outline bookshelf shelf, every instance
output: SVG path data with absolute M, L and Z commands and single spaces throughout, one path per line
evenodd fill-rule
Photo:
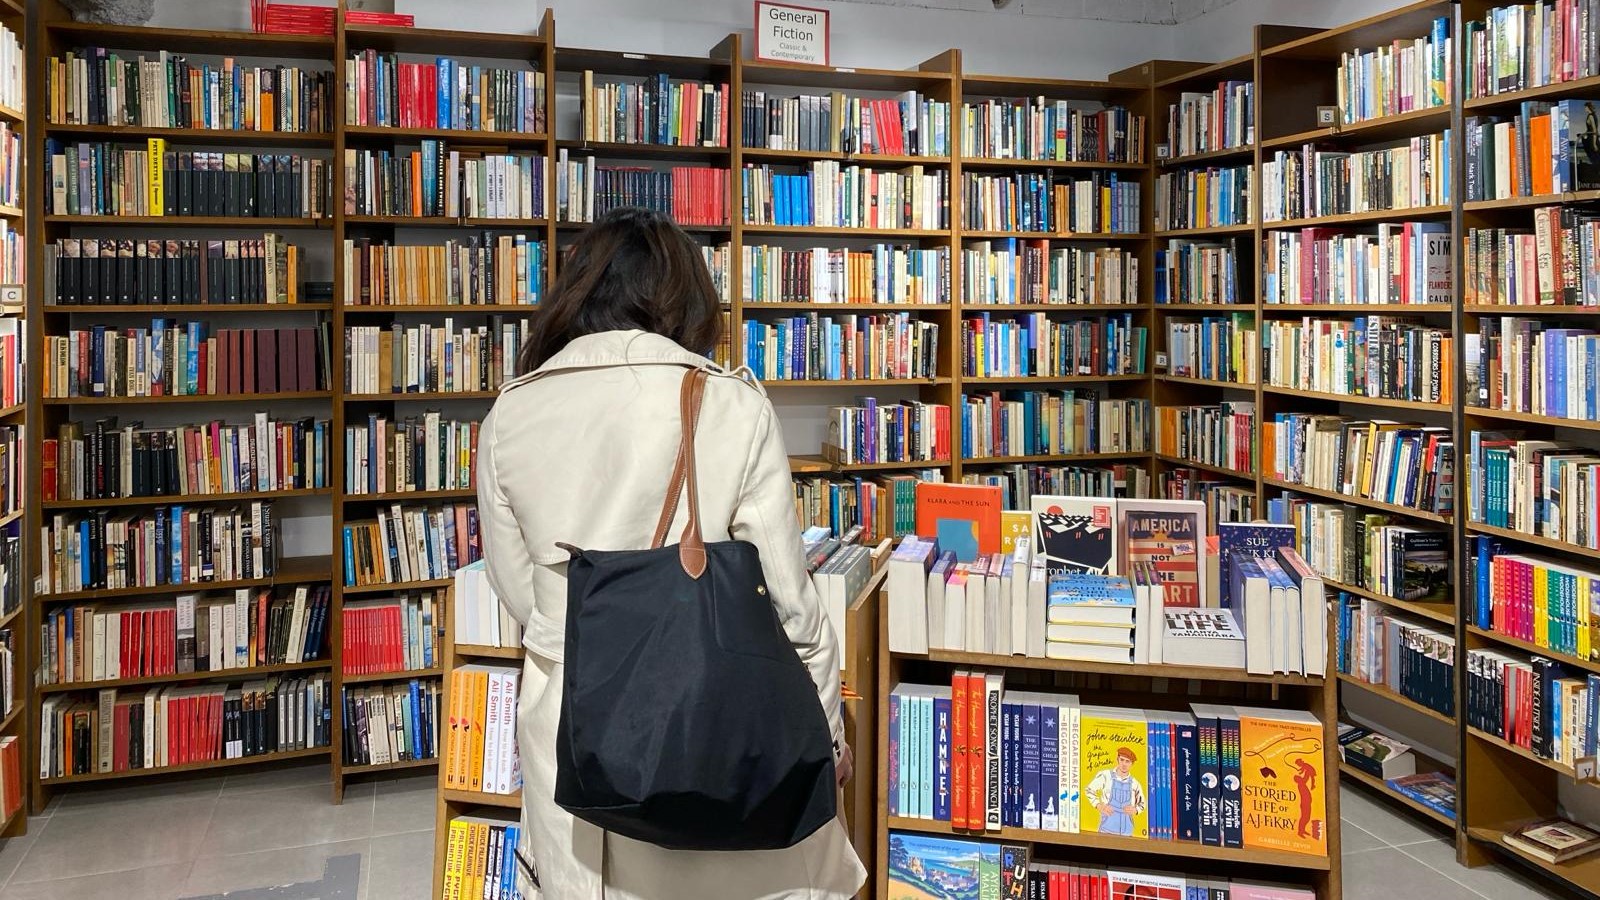
M 21 208 L 4 204 L 0 204 L 0 218 L 21 220 L 25 214 Z
M 333 397 L 330 391 L 297 392 L 252 393 L 244 394 L 195 394 L 125 397 L 106 397 L 100 396 L 88 397 L 44 398 L 42 402 L 46 406 L 109 405 L 183 403 L 256 403 L 304 400 L 325 400 Z
M 1561 97 L 1591 95 L 1600 91 L 1600 76 L 1589 77 L 1468 99 L 1464 101 L 1463 108 L 1467 110 L 1482 110 L 1515 106 L 1527 101 L 1556 99 Z
M 685 56 L 564 47 L 555 48 L 556 68 L 563 73 L 590 70 L 609 76 L 648 76 L 664 73 L 676 78 L 698 81 L 717 81 L 728 80 L 734 64 L 725 46 L 720 46 L 707 56 Z
M 193 128 L 52 123 L 44 125 L 46 132 L 60 137 L 125 141 L 152 139 L 163 139 L 173 144 L 190 145 L 211 145 L 232 147 L 279 146 L 319 146 L 331 145 L 334 135 L 329 132 L 270 131 L 247 129 Z
M 1395 801 L 1436 822 L 1454 829 L 1456 820 L 1389 787 L 1385 781 L 1346 763 L 1341 763 L 1339 768 L 1342 775 L 1359 782 Z
M 1543 758 L 1524 748 L 1506 741 L 1478 728 L 1469 725 L 1467 731 L 1469 736 L 1488 745 L 1532 761 L 1567 778 L 1576 778 L 1574 769 L 1554 760 Z
M 1303 687 L 1323 685 L 1322 677 L 1283 674 L 1267 675 L 1252 675 L 1241 669 L 1173 665 L 1100 663 L 1087 661 L 1047 659 L 935 649 L 931 649 L 926 655 L 895 653 L 896 657 L 907 659 L 924 659 L 936 662 L 993 669 L 1010 669 L 1043 672 L 1068 672 L 1131 677 L 1185 679 Z
M 204 216 L 132 216 L 48 214 L 43 217 L 46 224 L 76 225 L 90 225 L 104 227 L 136 227 L 165 226 L 185 228 L 245 228 L 265 230 L 286 229 L 314 229 L 331 227 L 331 218 L 296 217 Z
M 1467 826 L 1466 833 L 1472 838 L 1497 848 L 1502 852 L 1513 856 L 1527 864 L 1571 885 L 1578 887 L 1592 894 L 1600 891 L 1600 858 L 1593 854 L 1560 864 L 1550 863 L 1503 843 L 1502 839 L 1505 834 L 1515 829 L 1521 823 L 1506 823 L 1500 826 L 1490 827 Z
M 26 124 L 26 116 L 22 111 L 0 103 L 0 120 L 6 121 L 17 124 Z
M 989 304 L 975 303 L 963 303 L 960 310 L 964 313 L 978 314 L 983 313 L 997 314 L 1016 312 L 1053 312 L 1086 314 L 1112 312 L 1135 312 L 1149 308 L 1147 304 L 1127 303 L 1102 303 L 1084 304 L 1062 303 Z
M 1591 316 L 1600 315 L 1600 306 L 1556 305 L 1542 306 L 1529 306 L 1502 304 L 1469 304 L 1462 307 L 1464 312 L 1470 315 L 1508 315 L 1523 316 L 1530 315 Z
M 344 585 L 342 589 L 345 595 L 383 593 L 394 593 L 412 590 L 419 590 L 448 587 L 453 583 L 451 579 L 418 580 L 380 584 L 358 585 Z
M 1030 376 L 963 376 L 961 380 L 962 386 L 1025 385 L 1076 384 L 1084 384 L 1146 381 L 1149 376 L 1142 374 L 1123 374 L 1119 375 L 1052 375 Z
M 1220 313 L 1247 311 L 1255 311 L 1256 307 L 1251 303 L 1158 303 L 1154 305 L 1156 311 Z
M 951 379 L 944 377 L 917 379 L 864 379 L 822 380 L 781 380 L 765 379 L 760 382 L 766 389 L 779 388 L 812 388 L 817 389 L 871 387 L 905 387 L 934 386 L 951 384 Z
M 435 756 L 430 758 L 413 759 L 387 763 L 358 765 L 346 764 L 341 767 L 345 775 L 354 774 L 367 774 L 429 767 L 437 765 L 439 761 Z
M 1138 242 L 1149 240 L 1150 235 L 1143 233 L 1113 232 L 1046 232 L 962 230 L 959 236 L 964 239 L 994 239 L 1015 238 L 1021 240 L 1035 240 L 1097 242 L 1119 241 Z
M 315 35 L 263 33 L 249 31 L 174 28 L 139 26 L 131 27 L 70 21 L 47 21 L 46 28 L 50 36 L 66 44 L 82 46 L 99 46 L 122 50 L 168 51 L 201 54 L 225 53 L 270 59 L 275 58 L 334 60 L 335 44 L 332 35 Z
M 548 220 L 544 218 L 498 218 L 431 216 L 363 215 L 347 214 L 341 218 L 346 225 L 367 225 L 401 227 L 438 228 L 534 229 L 548 226 Z
M 739 68 L 745 85 L 768 85 L 792 87 L 818 87 L 832 90 L 904 92 L 910 90 L 925 91 L 949 84 L 952 75 L 950 71 L 884 69 L 856 67 L 838 67 L 791 63 L 743 60 Z
M 19 617 L 25 613 L 26 605 L 19 605 L 17 608 L 0 616 L 0 628 L 8 627 Z
M 1273 385 L 1262 385 L 1262 392 L 1268 394 L 1358 404 L 1366 406 L 1434 413 L 1448 414 L 1450 407 L 1448 403 L 1443 402 L 1437 403 L 1373 397 L 1363 395 L 1343 394 L 1290 388 Z
M 1344 592 L 1367 599 L 1447 625 L 1453 625 L 1455 621 L 1454 609 L 1452 605 L 1447 603 L 1426 603 L 1388 597 L 1361 587 L 1323 578 L 1325 586 L 1331 590 Z
M 1338 678 L 1339 682 L 1354 686 L 1361 690 L 1384 698 L 1440 722 L 1455 725 L 1455 717 L 1444 714 L 1404 696 L 1382 684 L 1375 684 L 1363 681 L 1349 674 L 1339 673 Z
M 227 759 L 220 759 L 174 766 L 154 767 L 104 773 L 92 773 L 40 779 L 41 783 L 47 785 L 63 785 L 208 770 L 269 762 L 275 762 L 329 755 L 333 749 L 329 747 L 315 747 Z
M 1201 86 L 1212 87 L 1216 82 L 1228 80 L 1248 80 L 1254 76 L 1255 53 L 1252 52 L 1223 61 L 1199 65 L 1175 75 L 1156 79 L 1154 87 L 1163 88 L 1185 86 Z
M 17 704 L 0 722 L 0 733 L 6 732 L 10 730 L 12 726 L 17 724 L 25 719 L 24 713 L 26 709 L 26 704 Z
M 1448 525 L 1451 520 L 1435 513 L 1354 495 L 1348 495 L 1340 492 L 1307 486 L 1264 475 L 1261 480 L 1267 486 L 1315 496 L 1339 502 L 1416 519 Z
M 521 791 L 511 794 L 498 794 L 456 789 L 441 789 L 440 794 L 443 802 L 468 806 L 488 806 L 509 809 L 521 809 Z
M 465 129 L 425 128 L 404 128 L 400 127 L 347 125 L 342 129 L 346 138 L 354 138 L 366 142 L 401 142 L 410 143 L 428 139 L 442 140 L 477 146 L 482 145 L 521 148 L 542 148 L 548 143 L 548 135 L 539 132 L 493 131 Z
M 0 407 L 0 419 L 8 418 L 26 412 L 27 407 L 26 403 L 5 407 Z
M 1207 846 L 1192 842 L 1148 840 L 1090 833 L 1069 833 L 1003 827 L 998 831 L 959 831 L 940 821 L 888 816 L 888 826 L 891 830 L 946 835 L 971 835 L 974 839 L 1028 842 L 1043 845 L 1181 858 L 1212 860 L 1239 865 L 1254 865 L 1325 871 L 1330 867 L 1329 858 L 1288 852 Z
M 1467 624 L 1467 633 L 1483 640 L 1517 648 L 1537 656 L 1545 657 L 1557 662 L 1600 674 L 1600 660 L 1586 659 L 1551 648 L 1541 646 L 1535 642 L 1522 639 L 1471 624 Z
M 1463 415 L 1488 419 L 1495 419 L 1593 431 L 1600 431 L 1600 422 L 1593 420 L 1578 419 L 1504 410 L 1500 410 L 1466 404 L 1463 409 Z
M 347 685 L 381 683 L 393 681 L 401 681 L 413 679 L 423 679 L 440 677 L 444 673 L 444 669 L 436 666 L 422 669 L 402 670 L 373 673 L 359 674 L 341 673 L 341 680 L 343 684 Z
M 1154 458 L 1170 466 L 1191 468 L 1217 475 L 1237 479 L 1250 480 L 1255 477 L 1254 473 L 1237 471 L 1226 467 L 1198 462 L 1178 456 L 1157 453 Z
M 312 302 L 308 303 L 276 304 L 181 303 L 177 304 L 65 304 L 44 306 L 42 311 L 47 314 L 138 314 L 145 315 L 283 312 L 326 312 L 332 309 L 332 303 Z
M 1590 558 L 1596 560 L 1600 560 L 1600 550 L 1587 547 L 1565 541 L 1475 522 L 1467 521 L 1466 530 L 1470 533 L 1481 534 L 1536 545 L 1547 549 Z
M 598 158 L 721 160 L 732 155 L 732 148 L 724 146 L 680 145 L 634 142 L 594 142 L 572 139 L 561 139 L 556 141 L 557 150 L 567 150 L 570 156 L 594 156 Z M 753 152 L 745 149 L 745 155 Z
M 744 224 L 740 227 L 746 235 L 770 235 L 774 236 L 789 235 L 820 237 L 911 238 L 947 238 L 951 235 L 949 229 L 912 229 L 767 225 Z
M 1270 155 L 1273 151 L 1298 147 L 1307 143 L 1346 142 L 1376 143 L 1439 131 L 1449 127 L 1452 115 L 1452 106 L 1445 105 L 1366 120 L 1342 126 L 1318 128 L 1263 140 L 1260 145 L 1264 155 Z
M 1142 163 L 1084 160 L 1048 160 L 966 157 L 962 157 L 961 164 L 963 169 L 1025 169 L 1036 168 L 1060 170 L 1115 171 L 1145 171 L 1148 165 Z
M 898 168 L 919 165 L 937 168 L 948 167 L 951 163 L 951 157 L 891 154 L 851 153 L 832 151 L 795 150 L 758 148 L 740 148 L 741 159 L 746 162 L 790 163 L 801 164 L 817 161 L 835 161 L 875 168 L 892 166 Z
M 1462 204 L 1465 211 L 1478 213 L 1501 210 L 1517 210 L 1535 207 L 1574 203 L 1587 203 L 1600 201 L 1600 190 L 1589 190 L 1557 194 L 1544 194 L 1498 199 L 1466 201 Z
M 963 461 L 963 466 L 1005 465 L 1039 463 L 1069 463 L 1112 461 L 1123 461 L 1133 459 L 1144 459 L 1149 456 L 1148 450 L 1121 452 L 1041 454 L 981 457 L 966 457 Z
M 746 312 L 757 311 L 791 312 L 801 311 L 838 312 L 842 313 L 859 312 L 947 312 L 953 308 L 950 303 L 927 304 L 879 303 L 829 302 L 768 302 L 744 301 L 743 308 Z
M 36 594 L 34 599 L 42 603 L 53 603 L 173 594 L 324 582 L 329 581 L 332 570 L 330 556 L 280 559 L 277 573 L 263 578 L 170 584 Z
M 1450 304 L 1431 304 L 1427 303 L 1405 304 L 1348 304 L 1344 303 L 1322 304 L 1279 304 L 1270 303 L 1261 305 L 1262 314 L 1284 313 L 1291 315 L 1298 315 L 1304 313 L 1343 313 L 1351 315 L 1388 314 L 1448 314 L 1454 307 Z
M 1285 230 L 1315 227 L 1426 219 L 1442 219 L 1451 216 L 1453 207 L 1446 205 L 1435 205 L 1400 209 L 1388 209 L 1268 222 L 1263 225 L 1264 230 Z
M 893 462 L 859 463 L 842 463 L 830 461 L 820 456 L 795 455 L 790 457 L 791 470 L 797 474 L 809 474 L 937 469 L 947 469 L 952 465 L 950 460 L 897 461 Z
M 41 694 L 52 694 L 88 690 L 208 681 L 243 679 L 248 680 L 274 675 L 327 670 L 332 666 L 332 660 L 324 659 L 298 663 L 277 664 L 139 677 L 91 681 L 68 682 L 39 685 L 36 690 Z
M 686 232 L 693 234 L 709 234 L 714 235 L 731 234 L 732 226 L 728 224 L 701 224 L 679 223 L 679 227 Z M 559 231 L 575 232 L 585 230 L 591 226 L 593 222 L 559 221 L 553 226 Z M 744 226 L 748 229 L 754 226 Z
M 346 22 L 343 26 L 346 41 L 351 49 L 371 49 L 388 52 L 439 55 L 452 55 L 532 61 L 543 52 L 548 43 L 548 38 L 535 34 L 495 33 L 439 29 L 359 24 Z
M 476 496 L 476 488 L 451 488 L 447 489 L 407 491 L 395 491 L 375 493 L 359 493 L 346 491 L 341 499 L 346 503 L 389 502 L 405 502 L 417 500 L 450 499 L 469 499 Z
M 454 652 L 459 657 L 522 660 L 526 652 L 520 645 L 515 647 L 499 647 L 484 645 L 454 644 Z
M 332 488 L 294 489 L 225 493 L 127 497 L 92 499 L 76 499 L 47 501 L 42 504 L 44 509 L 90 509 L 102 507 L 130 507 L 163 505 L 224 503 L 238 501 L 269 500 L 332 495 Z
M 1254 145 L 1245 145 L 1168 158 L 1157 161 L 1158 165 L 1166 168 L 1207 165 L 1214 163 L 1233 162 L 1246 163 L 1250 161 L 1255 149 Z
M 492 399 L 498 396 L 498 390 L 475 390 L 473 391 L 436 392 L 406 392 L 363 394 L 347 393 L 342 395 L 341 399 L 347 402 L 419 401 L 474 400 Z
M 1217 237 L 1250 234 L 1254 232 L 1256 227 L 1253 223 L 1223 225 L 1171 230 L 1158 230 L 1153 233 L 1153 237 L 1158 240 L 1174 238 L 1205 237 Z
M 964 94 L 970 97 L 997 97 L 1042 96 L 1048 99 L 1090 100 L 1108 103 L 1129 102 L 1148 90 L 1148 85 L 1142 80 L 1130 80 L 1119 78 L 1120 72 L 1103 81 L 1095 81 L 961 72 L 959 78 Z
M 1194 377 L 1163 374 L 1157 373 L 1155 377 L 1157 381 L 1173 384 L 1181 384 L 1222 389 L 1255 391 L 1256 386 L 1255 382 L 1236 382 Z

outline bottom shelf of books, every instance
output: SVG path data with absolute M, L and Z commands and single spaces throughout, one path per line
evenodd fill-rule
M 1447 827 L 1453 838 L 1457 816 L 1457 793 L 1453 768 L 1423 753 L 1396 737 L 1359 725 L 1342 723 L 1338 726 L 1341 759 L 1339 768 L 1345 782 L 1358 784 L 1388 800 Z

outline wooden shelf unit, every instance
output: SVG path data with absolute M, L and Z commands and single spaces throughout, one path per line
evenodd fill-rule
M 15 739 L 22 795 L 20 806 L 0 824 L 0 840 L 26 835 L 29 813 L 39 811 L 33 800 L 32 784 L 38 770 L 36 751 L 38 733 L 32 708 L 36 697 L 34 653 L 38 618 L 32 602 L 32 574 L 38 558 L 39 514 L 31 452 L 41 421 L 41 409 L 36 397 L 35 364 L 40 323 L 35 295 L 42 289 L 39 241 L 42 230 L 39 220 L 48 191 L 37 190 L 42 169 L 34 148 L 42 146 L 42 94 L 36 77 L 24 71 L 23 110 L 0 105 L 0 123 L 21 136 L 23 158 L 12 162 L 19 167 L 20 207 L 6 206 L 4 226 L 25 242 L 21 252 L 22 302 L 20 308 L 8 300 L 0 315 L 19 320 L 19 343 L 25 362 L 19 402 L 0 408 L 2 424 L 21 429 L 21 502 L 15 509 L 0 512 L 0 536 L 17 539 L 21 570 L 9 576 L 19 593 L 18 604 L 4 615 L 0 627 L 11 630 L 12 706 L 0 719 L 0 737 Z M 24 55 L 20 66 L 32 61 L 42 43 L 34 16 L 27 15 L 28 2 L 13 0 L 0 11 L 0 20 L 15 35 Z

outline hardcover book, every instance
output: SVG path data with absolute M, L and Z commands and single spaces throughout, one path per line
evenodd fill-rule
M 1415 774 L 1416 760 L 1410 746 L 1383 734 L 1358 726 L 1341 725 L 1339 737 L 1341 756 L 1344 762 L 1370 775 L 1387 781 Z
M 1231 597 L 1230 584 L 1232 580 L 1231 563 L 1235 556 L 1254 558 L 1271 558 L 1278 547 L 1295 546 L 1295 529 L 1293 525 L 1263 523 L 1241 523 L 1219 522 L 1217 526 L 1218 550 L 1221 567 L 1219 588 L 1221 593 L 1217 606 L 1236 608 L 1235 598 Z
M 1117 538 L 1115 524 L 1116 501 L 1112 499 L 1043 495 L 1036 495 L 1030 500 L 1036 552 L 1044 557 L 1049 575 L 1074 572 L 1107 575 L 1117 574 Z
M 1508 845 L 1552 864 L 1558 864 L 1590 853 L 1600 848 L 1600 835 L 1590 829 L 1564 819 L 1550 818 L 1528 822 L 1503 835 L 1503 841 Z
M 942 552 L 955 552 L 958 561 L 969 563 L 977 561 L 980 556 L 989 556 L 1000 551 L 1003 493 L 999 486 L 919 482 L 916 487 L 916 531 L 920 536 L 935 538 Z
M 1563 186 L 1569 191 L 1600 190 L 1600 100 L 1564 100 L 1557 104 L 1560 116 L 1566 123 L 1567 136 L 1565 146 L 1558 149 L 1571 161 L 1565 161 L 1568 168 L 1567 176 L 1570 181 Z
M 1118 500 L 1116 507 L 1119 529 L 1120 573 L 1131 573 L 1133 564 L 1148 562 L 1152 564 L 1164 589 L 1164 602 L 1167 607 L 1203 607 L 1208 604 L 1202 572 L 1202 540 L 1206 534 L 1206 509 L 1203 500 Z

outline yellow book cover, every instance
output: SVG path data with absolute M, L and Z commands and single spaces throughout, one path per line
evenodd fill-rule
M 164 194 L 163 163 L 166 141 L 161 138 L 148 138 L 147 144 L 148 185 L 147 192 L 147 213 L 152 216 L 164 216 Z
M 1327 853 L 1325 799 L 1326 750 L 1323 723 L 1308 711 L 1238 707 L 1240 730 L 1243 837 L 1244 847 L 1323 855 Z
M 477 668 L 472 671 L 471 679 L 473 690 L 471 705 L 467 712 L 470 725 L 471 743 L 468 762 L 470 769 L 470 790 L 482 791 L 483 757 L 485 738 L 485 719 L 487 707 L 488 681 L 487 669 Z
M 1533 602 L 1535 615 L 1534 630 L 1535 643 L 1542 647 L 1549 647 L 1549 569 L 1543 566 L 1535 566 L 1533 570 Z
M 449 824 L 442 894 L 443 900 L 460 900 L 464 867 L 463 861 L 470 828 L 467 822 L 455 818 Z
M 461 743 L 462 725 L 460 713 L 460 706 L 463 689 L 463 672 L 459 670 L 449 672 L 447 711 L 447 725 L 445 750 L 445 787 L 451 789 L 465 789 L 465 781 L 462 763 L 464 755 L 461 751 Z
M 482 896 L 483 877 L 489 826 L 481 821 L 471 821 L 470 826 L 470 847 L 468 868 L 463 883 L 464 894 L 468 898 L 477 898 Z
M 1031 536 L 1032 524 L 1032 515 L 1030 511 L 1009 511 L 1002 511 L 1001 518 L 1001 545 L 1000 552 L 1008 556 L 1012 554 L 1018 540 L 1028 540 Z
M 1592 651 L 1592 640 L 1591 629 L 1593 625 L 1591 606 L 1587 603 L 1577 602 L 1578 620 L 1577 638 L 1578 644 L 1578 656 L 1582 659 L 1590 659 Z M 1577 597 L 1590 597 L 1592 588 L 1590 576 L 1580 575 L 1577 578 Z
M 1148 838 L 1147 787 L 1148 782 L 1147 725 L 1141 710 L 1084 706 L 1080 712 L 1079 780 L 1084 786 L 1080 795 L 1080 832 Z

